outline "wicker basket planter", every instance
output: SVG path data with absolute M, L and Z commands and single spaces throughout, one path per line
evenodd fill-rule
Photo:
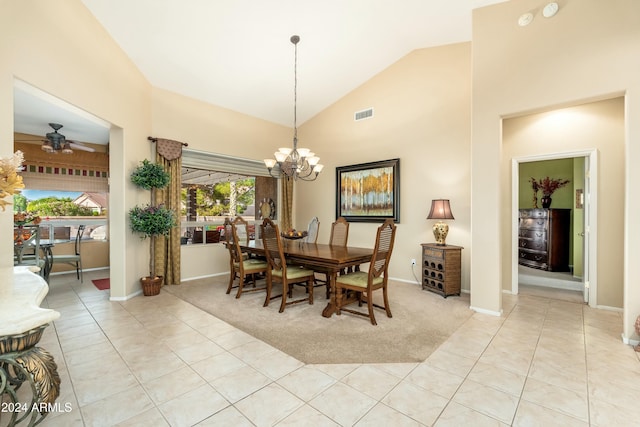
M 162 286 L 163 276 L 157 276 L 152 278 L 148 276 L 146 277 L 142 277 L 140 280 L 143 292 L 143 295 L 147 296 L 151 296 L 158 295 Z

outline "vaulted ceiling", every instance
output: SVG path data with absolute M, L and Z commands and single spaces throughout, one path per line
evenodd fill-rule
M 294 47 L 289 38 L 296 33 L 302 38 L 298 46 L 298 124 L 302 124 L 404 56 L 417 49 L 471 40 L 471 10 L 506 0 L 279 0 L 275 1 L 255 0 L 81 0 L 84 4 L 154 86 L 285 126 L 293 126 Z M 15 132 L 45 135 L 52 121 L 64 124 L 67 138 L 85 142 L 106 143 L 108 125 L 33 94 L 23 88 L 16 93 Z

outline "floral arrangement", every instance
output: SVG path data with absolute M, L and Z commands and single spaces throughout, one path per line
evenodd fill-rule
M 136 206 L 129 211 L 131 226 L 132 231 L 141 233 L 143 238 L 160 235 L 168 235 L 171 228 L 175 226 L 176 222 L 173 211 L 168 209 L 162 204 L 156 206 L 148 205 L 144 207 Z
M 38 225 L 41 221 L 41 217 L 37 215 L 32 212 L 15 212 L 14 215 L 14 225 L 19 226 L 30 225 L 30 224 L 34 225 Z
M 23 179 L 18 173 L 21 169 L 24 158 L 22 151 L 16 151 L 13 156 L 7 159 L 0 158 L 0 206 L 4 212 L 5 206 L 11 204 L 11 203 L 4 200 L 7 196 L 11 196 L 20 191 L 24 186 Z
M 552 195 L 556 190 L 565 186 L 571 182 L 569 180 L 559 179 L 553 179 L 548 177 L 537 180 L 534 178 L 530 178 L 530 182 L 532 183 L 532 188 L 534 192 L 534 195 L 541 190 L 544 196 L 548 196 Z

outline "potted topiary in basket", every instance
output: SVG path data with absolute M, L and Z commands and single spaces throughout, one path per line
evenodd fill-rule
M 169 184 L 170 176 L 161 165 L 152 163 L 145 159 L 140 164 L 132 173 L 131 178 L 132 182 L 139 187 L 151 191 L 151 203 L 145 206 L 136 206 L 129 211 L 130 224 L 132 231 L 140 233 L 142 239 L 150 238 L 150 250 L 149 275 L 140 279 L 144 295 L 156 295 L 160 292 L 163 276 L 156 274 L 155 267 L 155 237 L 161 235 L 168 235 L 170 231 L 176 224 L 175 213 L 162 205 L 155 206 L 155 189 L 162 189 Z

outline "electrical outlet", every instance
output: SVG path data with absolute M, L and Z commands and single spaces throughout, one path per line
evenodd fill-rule
M 411 265 L 414 266 L 416 265 L 416 259 L 411 259 Z

